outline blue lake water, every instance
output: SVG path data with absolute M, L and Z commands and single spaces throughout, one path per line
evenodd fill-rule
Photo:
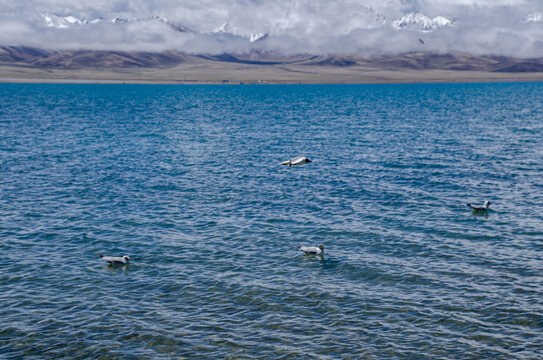
M 512 84 L 228 86 L 90 85 L 0 84 L 0 359 L 168 359 L 172 358 L 345 359 L 542 359 L 543 350 L 543 83 Z M 108 267 L 98 255 L 129 255 L 135 259 L 129 266 Z M 325 256 L 303 256 L 296 246 L 325 244 Z M 314 162 L 291 168 L 278 163 L 296 155 L 307 155 Z M 489 214 L 473 214 L 465 203 L 481 204 L 487 199 L 492 202 Z

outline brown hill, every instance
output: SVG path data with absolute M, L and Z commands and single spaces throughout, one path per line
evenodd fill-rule
M 42 58 L 46 58 L 57 53 L 58 52 L 53 51 L 35 48 L 27 47 L 5 46 L 0 46 L 0 62 L 9 63 L 31 63 L 36 60 Z
M 47 57 L 41 57 L 30 62 L 37 67 L 56 68 L 117 68 L 134 67 L 141 68 L 170 67 L 185 62 L 186 58 L 183 54 L 176 52 L 164 52 L 160 53 L 142 52 L 97 51 L 83 50 L 76 51 L 67 51 L 54 54 Z
M 422 52 L 372 58 L 353 56 L 325 55 L 307 55 L 283 56 L 275 54 L 253 53 L 246 55 L 225 54 L 215 55 L 206 54 L 190 55 L 177 51 L 149 52 L 101 51 L 89 50 L 59 51 L 26 47 L 0 46 L 0 64 L 5 65 L 30 67 L 40 69 L 80 69 L 159 68 L 167 68 L 176 66 L 186 62 L 206 64 L 213 63 L 230 63 L 263 66 L 301 65 L 308 66 L 341 68 L 346 67 L 368 67 L 381 70 L 431 70 L 474 71 L 514 73 L 521 72 L 543 72 L 543 58 L 533 59 L 518 59 L 494 56 L 479 56 L 455 53 L 449 54 L 439 54 Z

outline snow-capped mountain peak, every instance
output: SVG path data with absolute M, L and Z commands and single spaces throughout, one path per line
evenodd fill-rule
M 43 19 L 44 17 L 45 22 L 48 27 L 63 28 L 67 28 L 73 25 L 79 25 L 87 23 L 87 21 L 79 19 L 73 16 L 59 16 L 51 14 L 42 14 Z
M 264 40 L 268 37 L 268 33 L 255 33 L 249 35 L 249 41 L 252 42 L 260 41 Z
M 451 27 L 455 24 L 450 20 L 444 17 L 439 16 L 431 18 L 421 13 L 410 13 L 397 20 L 393 21 L 392 27 L 399 30 L 400 29 L 416 30 L 418 31 L 429 32 L 445 27 Z
M 523 21 L 524 23 L 537 22 L 543 22 L 543 13 L 539 12 L 535 12 L 528 15 Z
M 66 29 L 75 25 L 81 25 L 96 24 L 106 20 L 101 17 L 92 20 L 80 19 L 74 16 L 62 16 L 51 14 L 42 14 L 43 17 L 47 26 L 60 29 Z M 118 25 L 123 25 L 131 23 L 136 23 L 140 22 L 153 21 L 164 23 L 172 29 L 178 32 L 194 32 L 186 27 L 167 20 L 167 19 L 158 16 L 154 16 L 150 18 L 136 19 L 130 19 L 119 17 L 115 17 L 106 21 Z
M 115 24 L 126 24 L 128 21 L 128 19 L 117 17 L 114 18 L 110 21 Z
M 156 21 L 161 22 L 167 25 L 172 29 L 178 32 L 193 32 L 192 30 L 182 25 L 169 21 L 166 19 L 159 16 L 153 16 L 153 18 L 152 19 Z
M 263 32 L 259 32 L 247 34 L 239 34 L 229 29 L 229 24 L 230 23 L 226 22 L 221 25 L 215 28 L 210 34 L 215 34 L 221 36 L 226 36 L 242 38 L 247 39 L 251 42 L 261 41 L 266 39 L 269 34 Z
M 215 28 L 212 32 L 213 33 L 225 33 L 227 32 L 228 22 L 224 22 L 221 26 Z

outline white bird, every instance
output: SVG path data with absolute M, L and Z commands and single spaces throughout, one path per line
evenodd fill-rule
M 323 253 L 324 251 L 324 247 L 321 243 L 321 245 L 318 245 L 318 247 L 314 246 L 298 246 L 298 248 L 299 250 L 304 252 L 307 254 L 314 254 L 318 255 Z
M 294 166 L 301 165 L 307 163 L 312 162 L 311 160 L 304 156 L 297 156 L 299 157 L 295 157 L 283 162 L 281 162 L 281 165 L 289 165 L 289 167 Z
M 466 205 L 475 211 L 481 211 L 485 212 L 488 211 L 489 206 L 491 203 L 487 200 L 483 203 L 485 204 L 481 207 L 479 206 L 475 206 L 469 203 L 467 204 Z
M 129 256 L 125 255 L 121 257 L 115 257 L 99 255 L 101 256 L 99 257 L 106 261 L 110 264 L 125 264 L 129 263 L 132 259 Z

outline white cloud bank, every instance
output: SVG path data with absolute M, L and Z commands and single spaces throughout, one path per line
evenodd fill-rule
M 253 50 L 293 53 L 376 55 L 393 54 L 413 51 L 460 52 L 528 57 L 543 57 L 543 0 L 333 0 L 93 0 L 30 0 L 0 1 L 0 45 L 20 45 L 59 49 L 102 49 L 156 51 L 175 49 L 187 52 L 221 53 L 226 52 L 244 53 Z

